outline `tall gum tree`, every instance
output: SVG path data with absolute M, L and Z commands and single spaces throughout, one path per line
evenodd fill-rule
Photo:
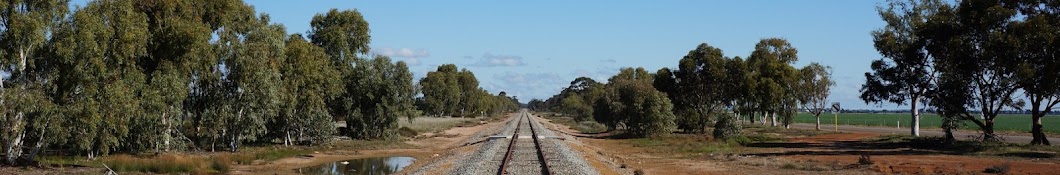
M 44 102 L 39 99 L 32 100 L 15 98 L 26 98 L 43 97 L 44 87 L 39 86 L 42 82 L 35 83 L 32 81 L 41 80 L 39 76 L 26 72 L 27 66 L 34 64 L 38 50 L 45 47 L 53 27 L 57 26 L 68 13 L 68 0 L 43 0 L 37 1 L 23 0 L 0 1 L 0 66 L 0 71 L 11 75 L 6 79 L 0 76 L 0 120 L 5 124 L 0 132 L 0 145 L 5 156 L 5 163 L 14 164 L 17 158 L 22 155 L 22 148 L 26 143 L 26 133 L 32 134 L 34 128 L 45 129 L 33 125 L 39 125 L 29 114 L 37 109 L 23 108 L 34 104 L 18 104 L 33 101 Z M 7 81 L 13 81 L 17 89 L 9 89 L 10 83 Z M 7 93 L 18 93 L 11 95 Z
M 820 115 L 827 109 L 828 99 L 830 92 L 830 88 L 836 84 L 831 79 L 831 67 L 821 65 L 817 63 L 812 63 L 800 69 L 801 76 L 799 82 L 799 100 L 804 109 L 806 110 L 816 118 L 816 122 L 815 126 L 816 130 L 821 130 L 820 123 Z
M 780 38 L 768 38 L 760 40 L 755 46 L 755 48 L 748 60 L 749 66 L 753 69 L 756 81 L 758 83 L 754 97 L 759 97 L 758 101 L 764 117 L 769 115 L 770 121 L 770 125 L 777 126 L 777 114 L 784 118 L 782 122 L 785 127 L 789 126 L 796 111 L 797 105 L 797 99 L 795 95 L 795 90 L 798 78 L 798 71 L 791 64 L 798 60 L 797 49 L 792 46 L 787 40 Z
M 1018 56 L 1020 61 L 1017 68 L 1017 78 L 1025 96 L 1031 106 L 1032 124 L 1031 131 L 1033 139 L 1030 144 L 1051 145 L 1043 129 L 1042 118 L 1052 110 L 1060 101 L 1060 3 L 1048 3 L 1033 1 L 1022 1 L 1017 4 L 1021 13 L 1027 15 L 1026 20 L 1014 24 L 1017 38 L 1021 41 L 1018 46 L 1021 54 Z
M 937 65 L 945 68 L 942 77 L 956 79 L 951 81 L 966 83 L 966 87 L 962 87 L 966 93 L 954 93 L 940 99 L 949 107 L 977 108 L 982 117 L 976 118 L 968 110 L 958 109 L 949 110 L 965 120 L 970 120 L 982 129 L 984 141 L 999 141 L 1000 139 L 994 132 L 995 119 L 1005 108 L 1018 109 L 1025 105 L 1015 94 L 1019 89 L 1018 67 L 1020 55 L 1027 55 L 1019 49 L 1022 41 L 1013 32 L 1017 11 L 1004 2 L 988 0 L 970 0 L 960 2 L 955 11 L 943 14 L 952 17 L 946 20 L 926 30 L 936 32 L 929 36 L 933 42 L 929 42 L 928 50 L 937 57 Z
M 880 17 L 888 25 L 872 32 L 874 46 L 883 58 L 873 61 L 871 65 L 872 72 L 865 72 L 866 83 L 862 85 L 860 98 L 867 103 L 882 103 L 887 102 L 902 105 L 909 105 L 912 119 L 910 125 L 911 135 L 920 136 L 920 117 L 921 103 L 935 86 L 937 72 L 934 66 L 934 57 L 927 52 L 924 40 L 918 31 L 940 8 L 944 8 L 946 4 L 939 0 L 891 0 L 886 7 L 877 7 Z

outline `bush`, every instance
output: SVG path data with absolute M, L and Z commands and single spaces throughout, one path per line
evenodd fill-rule
M 713 132 L 713 136 L 718 139 L 724 139 L 735 138 L 740 135 L 741 129 L 738 123 L 736 123 L 735 116 L 731 116 L 723 114 L 717 117 L 718 119 L 715 125 L 715 128 Z
M 402 127 L 397 130 L 397 131 L 400 136 L 405 137 L 410 137 L 408 138 L 416 137 L 418 134 L 418 132 L 408 127 Z
M 998 165 L 986 168 L 983 172 L 985 173 L 1000 174 L 1007 174 L 1009 171 L 1011 167 L 1011 165 L 1007 163 L 1000 165 Z
M 201 157 L 186 157 L 171 155 L 161 155 L 150 158 L 141 158 L 125 155 L 116 155 L 106 158 L 103 162 L 113 170 L 119 172 L 141 172 L 167 174 L 186 173 L 202 174 L 213 173 L 224 173 L 229 171 L 229 162 L 224 159 L 211 158 L 210 160 L 205 160 Z
M 639 169 L 638 169 L 634 171 L 634 175 L 645 175 L 645 172 L 643 170 Z
M 737 145 L 735 144 L 742 145 L 748 145 L 755 142 L 752 139 L 744 136 L 737 136 L 732 138 L 726 139 L 726 142 L 731 145 Z
M 875 163 L 873 162 L 875 161 L 871 160 L 871 156 L 867 154 L 864 154 L 860 156 L 858 160 L 858 164 L 863 165 L 871 165 Z

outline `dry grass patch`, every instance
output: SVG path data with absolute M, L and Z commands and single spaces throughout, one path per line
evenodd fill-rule
M 103 163 L 115 171 L 120 172 L 134 172 L 163 173 L 167 174 L 176 173 L 207 174 L 226 173 L 230 170 L 229 161 L 225 156 L 218 157 L 206 156 L 196 156 L 178 155 L 164 154 L 150 157 L 139 157 L 127 155 L 115 155 L 104 158 Z

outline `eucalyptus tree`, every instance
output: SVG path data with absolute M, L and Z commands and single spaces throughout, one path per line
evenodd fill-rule
M 340 75 L 339 71 L 330 66 L 330 61 L 321 48 L 306 41 L 300 34 L 287 36 L 285 52 L 286 56 L 281 68 L 281 72 L 285 94 L 280 116 L 271 122 L 274 133 L 284 140 L 284 145 L 302 143 L 315 144 L 326 142 L 335 132 L 332 115 L 328 112 L 326 103 L 328 99 L 334 98 L 342 92 L 341 85 L 337 79 Z
M 412 75 L 405 63 L 400 61 L 394 63 L 386 56 L 377 56 L 373 59 L 359 61 L 353 71 L 352 81 L 357 83 L 347 85 L 347 90 L 346 95 L 353 99 L 351 114 L 346 116 L 347 130 L 345 135 L 358 139 L 376 139 L 388 137 L 393 134 L 393 130 L 397 128 L 397 117 L 410 117 L 414 116 L 413 103 L 415 93 L 412 83 Z
M 1027 16 L 1024 21 L 1013 24 L 1016 39 L 1020 41 L 1018 46 L 1020 51 L 1016 74 L 1019 81 L 1018 83 L 1031 108 L 1032 122 L 1031 132 L 1033 137 L 1031 144 L 1051 145 L 1043 129 L 1043 124 L 1041 120 L 1046 114 L 1050 113 L 1055 106 L 1060 103 L 1060 4 L 1055 1 L 1022 1 L 1017 3 L 1019 12 Z
M 221 12 L 229 10 L 224 8 L 200 8 L 205 6 L 214 7 L 233 7 L 241 1 L 228 0 L 220 1 L 198 1 L 184 0 L 174 1 L 146 0 L 135 2 L 135 10 L 147 16 L 147 29 L 149 34 L 147 48 L 147 55 L 140 60 L 140 67 L 146 77 L 145 86 L 141 96 L 142 108 L 147 112 L 142 116 L 134 118 L 133 125 L 130 132 L 139 133 L 130 136 L 129 140 L 135 144 L 130 144 L 130 150 L 137 151 L 153 148 L 157 151 L 166 151 L 187 144 L 189 134 L 183 128 L 185 122 L 195 122 L 191 120 L 185 120 L 185 114 L 196 112 L 195 105 L 187 103 L 192 96 L 196 86 L 188 86 L 205 76 L 215 62 L 216 57 L 210 42 L 213 33 L 223 25 L 223 20 L 216 17 Z
M 484 92 L 484 90 L 480 90 L 478 81 L 473 72 L 472 72 L 463 67 L 460 72 L 455 75 L 457 84 L 455 84 L 458 88 L 461 94 L 454 110 L 454 112 L 458 113 L 462 116 L 474 116 L 475 114 L 486 110 L 487 106 L 483 106 L 477 103 L 481 98 L 486 98 L 491 95 L 488 93 L 479 93 L 480 91 Z
M 800 76 L 798 88 L 800 92 L 798 94 L 800 102 L 804 109 L 805 109 L 816 118 L 816 130 L 820 130 L 820 116 L 828 107 L 828 97 L 830 94 L 830 88 L 836 84 L 831 79 L 831 67 L 821 65 L 817 63 L 812 63 L 800 69 Z
M 226 130 L 222 133 L 230 151 L 238 151 L 239 145 L 245 141 L 254 141 L 266 133 L 265 122 L 278 116 L 281 103 L 283 90 L 280 78 L 280 67 L 284 61 L 285 55 L 285 41 L 286 31 L 282 25 L 271 24 L 269 15 L 256 16 L 250 8 L 247 13 L 234 15 L 249 15 L 247 16 L 237 16 L 228 30 L 220 35 L 217 46 L 221 61 L 227 71 L 224 76 L 224 96 L 228 98 L 223 105 L 227 105 L 223 122 Z
M 782 121 L 786 128 L 792 120 L 796 112 L 797 100 L 795 95 L 796 81 L 798 78 L 798 72 L 791 64 L 798 60 L 797 49 L 791 46 L 785 39 L 775 38 L 762 39 L 756 46 L 748 60 L 749 67 L 751 67 L 757 81 L 755 96 L 764 115 L 769 116 L 772 126 L 776 126 L 777 115 L 784 117 Z
M 342 85 L 343 93 L 339 94 L 337 98 L 329 100 L 329 112 L 334 116 L 341 118 L 345 118 L 353 114 L 357 104 L 355 103 L 357 97 L 349 93 L 358 91 L 355 86 L 359 83 L 354 81 L 356 75 L 353 73 L 354 66 L 359 62 L 365 62 L 360 56 L 368 53 L 370 49 L 369 44 L 371 39 L 368 23 L 360 12 L 356 10 L 346 10 L 340 11 L 336 9 L 332 9 L 326 13 L 315 15 L 310 23 L 309 39 L 314 44 L 322 48 L 331 61 L 331 65 L 336 70 L 340 71 L 342 79 Z
M 676 113 L 693 115 L 697 119 L 685 121 L 695 122 L 694 128 L 687 128 L 694 132 L 700 132 L 705 131 L 713 116 L 717 115 L 721 112 L 721 108 L 726 104 L 725 95 L 725 80 L 727 80 L 726 69 L 727 58 L 724 57 L 722 51 L 705 43 L 702 43 L 692 50 L 679 61 L 679 69 L 670 73 L 671 75 L 656 75 L 660 78 L 672 78 L 672 80 L 655 80 L 658 84 L 663 85 L 665 91 L 668 89 L 672 91 L 670 94 L 678 110 L 687 109 L 692 111 Z M 658 73 L 667 74 L 666 70 L 662 70 Z M 672 87 L 668 87 L 664 84 L 672 83 Z
M 725 94 L 725 98 L 728 102 L 735 116 L 739 117 L 741 115 L 749 115 L 750 121 L 753 122 L 754 114 L 753 109 L 754 103 L 754 99 L 751 95 L 753 91 L 754 80 L 747 62 L 741 57 L 737 56 L 727 61 L 726 68 L 726 80 L 725 82 L 728 90 Z
M 55 64 L 68 70 L 62 72 L 58 81 L 57 97 L 64 108 L 68 126 L 79 126 L 69 129 L 70 134 L 69 145 L 75 150 L 85 154 L 91 159 L 97 156 L 106 154 L 120 147 L 130 130 L 129 125 L 132 116 L 141 116 L 144 112 L 140 106 L 141 101 L 137 95 L 143 90 L 142 84 L 146 77 L 138 67 L 138 59 L 147 54 L 147 16 L 134 11 L 133 1 L 93 1 L 83 8 L 75 11 L 54 34 L 54 48 Z
M 872 71 L 865 73 L 866 83 L 862 86 L 860 98 L 867 103 L 882 103 L 886 102 L 910 106 L 912 114 L 910 128 L 912 136 L 920 136 L 920 114 L 921 104 L 935 86 L 937 73 L 934 62 L 935 56 L 927 51 L 926 44 L 920 30 L 940 9 L 947 8 L 946 3 L 939 0 L 890 0 L 887 7 L 876 7 L 881 19 L 888 25 L 872 32 L 874 45 L 883 58 L 873 61 L 871 67 Z
M 435 71 L 428 72 L 426 76 L 419 81 L 427 108 L 425 109 L 428 113 L 441 116 L 452 115 L 455 113 L 461 97 L 463 92 L 458 84 L 459 82 L 457 77 L 459 73 L 457 67 L 451 63 L 439 66 Z
M 961 1 L 953 12 L 945 15 L 952 15 L 951 20 L 942 21 L 925 31 L 935 32 L 929 36 L 933 42 L 929 43 L 928 51 L 937 56 L 938 65 L 948 67 L 942 72 L 953 76 L 943 76 L 962 79 L 967 83 L 968 93 L 955 94 L 939 99 L 950 103 L 954 106 L 961 104 L 965 107 L 978 109 L 981 114 L 981 120 L 974 117 L 967 110 L 961 111 L 957 114 L 966 120 L 970 120 L 983 131 L 983 141 L 999 141 L 994 132 L 994 121 L 999 113 L 1006 108 L 1018 109 L 1024 106 L 1023 101 L 1018 99 L 1015 94 L 1019 89 L 1019 57 L 1034 54 L 1021 52 L 1021 38 L 1007 29 L 1014 28 L 1017 11 L 1011 5 L 999 1 L 979 0 Z M 961 98 L 965 101 L 956 101 Z
M 607 116 L 611 119 L 604 121 L 609 127 L 624 126 L 631 135 L 637 137 L 652 137 L 667 134 L 674 125 L 674 116 L 672 110 L 673 106 L 667 98 L 665 93 L 659 91 L 652 87 L 653 76 L 647 72 L 642 68 L 622 68 L 620 73 L 610 78 L 607 85 L 610 92 L 610 97 L 606 99 L 613 116 Z
M 0 2 L 0 71 L 9 75 L 8 77 L 0 77 L 0 122 L 4 123 L 0 131 L 0 145 L 5 156 L 3 161 L 9 164 L 15 164 L 18 158 L 23 155 L 23 148 L 28 144 L 33 144 L 33 150 L 38 150 L 43 144 L 51 143 L 52 138 L 46 139 L 39 135 L 33 141 L 29 139 L 47 130 L 56 116 L 51 113 L 40 113 L 40 111 L 51 111 L 45 103 L 52 103 L 46 99 L 46 86 L 52 83 L 40 80 L 48 78 L 48 72 L 43 72 L 38 70 L 51 70 L 49 65 L 39 60 L 42 52 L 48 52 L 40 49 L 47 47 L 48 39 L 54 28 L 61 22 L 68 12 L 68 0 L 45 0 L 35 1 L 14 0 Z M 38 69 L 34 72 L 26 72 L 28 69 Z M 16 86 L 11 88 L 11 82 Z

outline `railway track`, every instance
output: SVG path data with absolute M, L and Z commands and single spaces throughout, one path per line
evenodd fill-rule
M 519 174 L 541 174 L 548 175 L 552 174 L 548 161 L 540 140 L 542 138 L 538 134 L 538 128 L 535 128 L 533 120 L 527 113 L 522 113 L 519 117 L 517 125 L 509 142 L 508 146 L 501 163 L 497 174 L 505 175 L 510 174 L 515 174 L 509 172 L 516 172 Z M 533 141 L 528 143 L 526 141 L 520 142 L 520 139 L 530 138 Z
M 523 110 L 513 114 L 502 126 L 482 131 L 494 135 L 479 137 L 468 141 L 474 147 L 472 151 L 462 154 L 457 150 L 450 160 L 454 168 L 448 174 L 460 175 L 469 174 L 498 174 L 521 175 L 555 174 L 574 175 L 598 175 L 599 173 L 589 165 L 580 154 L 567 146 L 568 136 L 557 135 L 552 131 L 543 126 L 528 110 Z M 444 160 L 437 164 L 429 167 L 445 166 Z M 412 174 L 428 174 L 421 171 Z

